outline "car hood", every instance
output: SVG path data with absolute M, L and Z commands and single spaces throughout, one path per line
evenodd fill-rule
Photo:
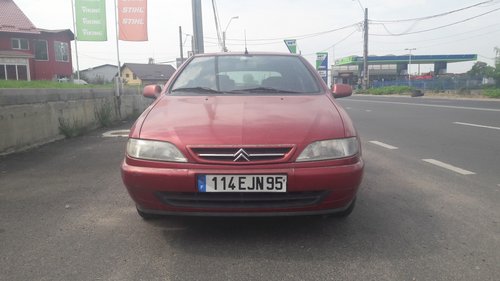
M 294 145 L 307 144 L 312 141 L 345 137 L 343 121 L 334 103 L 327 96 L 323 95 L 297 96 L 165 96 L 158 101 L 144 120 L 140 130 L 140 139 L 146 139 L 168 141 L 180 146 L 197 145 L 249 145 L 272 144 L 290 144 Z

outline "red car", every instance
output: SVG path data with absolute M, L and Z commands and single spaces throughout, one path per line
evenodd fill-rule
M 157 99 L 138 119 L 131 130 L 126 150 L 126 155 L 121 168 L 123 181 L 136 205 L 138 213 L 145 219 L 163 215 L 265 216 L 334 214 L 345 217 L 352 212 L 363 173 L 363 163 L 359 138 L 350 118 L 335 100 L 334 95 L 311 65 L 300 55 L 264 53 L 223 53 L 198 55 L 190 58 L 174 75 L 163 89 L 154 85 L 144 87 L 144 96 Z

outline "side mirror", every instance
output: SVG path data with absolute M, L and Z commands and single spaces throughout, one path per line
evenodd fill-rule
M 156 99 L 159 95 L 161 93 L 162 89 L 159 85 L 148 85 L 144 87 L 143 92 L 143 96 L 147 98 L 149 98 Z
M 351 85 L 345 84 L 333 84 L 331 89 L 333 94 L 334 98 L 338 98 L 347 97 L 352 95 L 352 89 Z

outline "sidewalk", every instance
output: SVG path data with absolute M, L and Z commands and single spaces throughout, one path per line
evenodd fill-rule
M 500 99 L 495 98 L 491 98 L 480 94 L 461 94 L 450 92 L 438 93 L 430 91 L 425 91 L 424 96 L 416 97 L 411 97 L 411 93 L 403 94 L 380 95 L 364 94 L 358 94 L 354 91 L 353 96 L 361 96 L 370 97 L 368 96 L 377 97 L 397 97 L 416 98 L 420 98 L 443 99 L 467 100 L 493 101 L 500 102 Z

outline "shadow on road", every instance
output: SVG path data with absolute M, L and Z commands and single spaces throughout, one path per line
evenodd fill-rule
M 366 175 L 360 190 L 357 206 L 352 215 L 345 219 L 313 217 L 257 218 L 214 218 L 168 217 L 155 221 L 147 222 L 161 229 L 163 236 L 169 245 L 184 254 L 216 258 L 243 259 L 251 258 L 273 260 L 325 261 L 340 258 L 349 260 L 380 256 L 394 260 L 411 256 L 415 258 L 428 255 L 439 245 L 440 222 L 424 202 L 428 199 L 401 176 L 390 177 L 392 172 L 384 167 L 367 165 Z M 412 198 L 419 198 L 418 202 Z

